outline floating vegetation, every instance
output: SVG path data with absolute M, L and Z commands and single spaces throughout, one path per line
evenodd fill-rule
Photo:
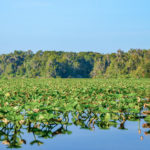
M 126 120 L 133 121 L 138 121 L 143 118 L 144 118 L 146 122 L 143 126 L 143 128 L 150 128 L 150 91 L 150 80 L 146 79 L 136 80 L 128 79 L 109 79 L 105 80 L 97 79 L 21 79 L 13 79 L 9 80 L 0 80 L 0 140 L 10 148 L 14 147 L 19 148 L 22 144 L 26 144 L 26 140 L 22 136 L 25 129 L 28 133 L 32 133 L 35 139 L 29 144 L 33 145 L 36 144 L 40 145 L 44 143 L 35 137 L 48 138 L 52 138 L 60 134 L 71 134 L 71 131 L 68 130 L 68 126 L 73 125 L 79 126 L 83 129 L 87 129 L 92 130 L 96 127 L 103 129 L 109 129 L 111 126 L 119 129 L 126 129 L 125 124 Z M 150 134 L 150 131 L 146 131 L 144 135 Z M 141 133 L 140 129 L 138 133 Z

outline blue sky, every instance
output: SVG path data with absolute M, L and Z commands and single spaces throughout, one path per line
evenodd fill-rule
M 119 49 L 126 51 L 132 48 L 141 48 L 150 49 L 150 0 L 0 0 L 0 54 L 4 53 L 8 53 L 17 50 L 26 50 L 30 49 L 35 52 L 38 50 L 49 50 L 80 51 L 96 51 L 102 53 L 108 53 L 115 52 Z

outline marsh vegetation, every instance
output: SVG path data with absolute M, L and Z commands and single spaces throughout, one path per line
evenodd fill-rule
M 11 79 L 9 80 L 0 80 L 0 140 L 10 148 L 21 148 L 23 144 L 27 144 L 26 140 L 23 136 L 24 132 L 29 134 L 32 133 L 34 138 L 30 143 L 32 145 L 36 144 L 40 145 L 43 144 L 42 139 L 50 139 L 60 134 L 70 134 L 73 132 L 68 128 L 71 126 L 77 126 L 83 129 L 95 130 L 95 128 L 104 129 L 109 129 L 112 127 L 124 130 L 126 130 L 125 121 L 135 121 L 139 122 L 144 119 L 143 128 L 150 128 L 150 80 L 148 79 L 99 79 L 23 79 Z M 150 131 L 145 130 L 145 135 L 149 135 Z M 139 134 L 141 131 L 139 127 Z

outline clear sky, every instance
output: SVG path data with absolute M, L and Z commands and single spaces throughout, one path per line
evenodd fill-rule
M 150 49 L 150 0 L 0 0 L 0 54 L 4 53 L 8 53 L 17 50 L 26 50 L 30 49 L 35 52 L 38 50 L 49 50 L 80 51 L 96 51 L 102 53 L 108 53 L 115 52 L 119 49 L 126 51 L 132 48 L 141 48 Z

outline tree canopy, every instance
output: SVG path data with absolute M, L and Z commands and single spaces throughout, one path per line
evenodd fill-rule
M 94 52 L 81 52 L 77 53 L 73 52 L 53 51 L 44 51 L 40 50 L 36 53 L 34 53 L 30 50 L 26 51 L 14 51 L 13 53 L 0 55 L 0 78 L 10 77 L 8 78 L 15 77 L 20 77 L 33 78 L 37 77 L 50 78 L 99 78 L 108 77 L 106 78 L 113 77 L 125 77 L 150 78 L 150 50 L 135 49 L 131 49 L 127 52 L 120 50 L 118 50 L 117 53 L 106 54 L 102 54 Z

